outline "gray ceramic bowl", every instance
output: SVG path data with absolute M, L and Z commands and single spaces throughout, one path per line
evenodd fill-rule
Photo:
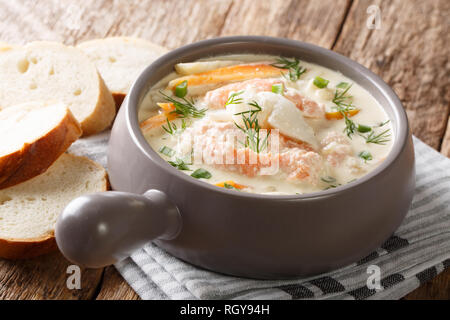
M 362 258 L 376 248 L 396 230 L 407 212 L 412 199 L 415 182 L 413 145 L 406 115 L 398 98 L 388 85 L 372 72 L 353 61 L 336 53 L 307 43 L 278 38 L 246 36 L 211 39 L 184 46 L 163 56 L 146 68 L 136 81 L 121 108 L 113 127 L 108 152 L 108 167 L 112 188 L 118 192 L 109 192 L 81 197 L 70 203 L 58 219 L 56 233 L 58 246 L 67 258 L 79 264 L 91 267 L 100 267 L 124 258 L 134 250 L 153 240 L 157 245 L 178 258 L 204 268 L 228 274 L 256 278 L 283 278 L 316 274 L 349 264 Z M 325 191 L 302 195 L 272 196 L 236 192 L 210 185 L 192 178 L 174 169 L 149 146 L 139 129 L 137 113 L 140 102 L 149 88 L 173 70 L 174 64 L 210 56 L 237 53 L 258 53 L 294 57 L 339 71 L 365 88 L 379 101 L 392 122 L 395 140 L 392 150 L 385 161 L 372 172 L 352 183 Z

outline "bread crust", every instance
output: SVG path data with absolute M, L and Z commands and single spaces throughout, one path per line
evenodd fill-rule
M 169 51 L 167 49 L 144 39 L 131 37 L 121 36 L 116 37 L 111 37 L 98 39 L 94 39 L 82 42 L 77 45 L 77 49 L 78 48 L 82 50 L 89 47 L 100 47 L 106 42 L 116 42 L 122 44 L 127 43 L 131 48 L 134 44 L 136 46 L 145 47 L 160 54 L 163 54 Z M 111 91 L 113 97 L 116 105 L 116 110 L 118 110 L 127 94 L 127 92 L 119 91 Z
M 124 98 L 125 100 L 126 94 L 127 93 L 117 92 L 112 92 L 113 97 L 115 102 L 116 107 L 116 111 L 118 111 L 119 110 L 121 105 L 122 105 Z
M 19 150 L 13 153 L 4 156 L 0 158 L 0 190 L 28 180 L 44 172 L 57 160 L 60 155 L 66 151 L 71 144 L 81 136 L 82 132 L 80 125 L 69 109 L 65 116 L 58 125 L 32 143 L 27 143 Z
M 13 260 L 34 258 L 35 257 L 53 252 L 57 250 L 57 246 L 54 234 L 48 234 L 50 235 L 41 238 L 19 239 L 0 239 L 0 258 L 8 259 Z
M 17 51 L 8 53 L 8 59 L 13 61 L 17 55 L 24 52 L 28 55 L 34 52 L 38 53 L 47 50 L 52 51 L 56 54 L 63 54 L 68 61 L 75 55 L 86 63 L 87 68 L 79 72 L 91 77 L 95 82 L 96 97 L 96 101 L 90 101 L 89 116 L 77 120 L 80 122 L 84 136 L 91 135 L 102 131 L 110 126 L 115 116 L 116 111 L 115 104 L 113 97 L 97 70 L 95 65 L 83 51 L 73 46 L 66 46 L 61 43 L 49 41 L 33 41 L 22 47 L 13 47 L 10 51 Z M 36 100 L 36 98 L 29 100 L 22 98 L 15 102 L 19 104 Z M 43 96 L 37 99 L 42 100 L 53 101 L 53 97 L 49 96 Z M 11 107 L 9 103 L 4 106 L 0 106 L 0 110 Z M 1 104 L 6 102 L 0 101 Z M 9 84 L 6 81 L 6 86 Z
M 32 258 L 59 250 L 58 249 L 53 229 L 48 234 L 41 237 L 35 238 L 19 239 L 21 238 L 0 238 L 0 258 L 15 260 Z M 69 154 L 66 153 L 66 155 L 77 158 L 82 159 L 89 162 L 104 172 L 102 187 L 98 192 L 106 191 L 109 190 L 109 181 L 106 170 L 98 163 L 86 157 Z
M 104 81 L 100 75 L 97 70 L 97 74 L 99 82 L 99 94 L 96 106 L 94 112 L 81 123 L 82 130 L 83 132 L 83 136 L 88 136 L 93 134 L 98 133 L 106 129 L 111 126 L 114 119 L 116 115 L 116 107 L 115 102 L 111 93 L 107 87 Z

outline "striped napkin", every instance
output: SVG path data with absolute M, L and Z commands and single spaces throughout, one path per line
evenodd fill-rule
M 115 265 L 121 274 L 142 299 L 397 299 L 402 297 L 441 272 L 450 266 L 450 159 L 443 156 L 416 138 L 414 138 L 416 158 L 416 192 L 410 210 L 399 229 L 382 246 L 360 261 L 340 269 L 313 277 L 279 281 L 265 280 L 255 280 L 222 275 L 197 268 L 174 257 L 150 243 L 126 259 Z M 71 147 L 70 152 L 87 156 L 106 166 L 106 148 L 109 136 L 108 132 L 89 138 L 80 140 Z M 366 285 L 373 269 L 379 267 L 380 277 L 379 286 Z

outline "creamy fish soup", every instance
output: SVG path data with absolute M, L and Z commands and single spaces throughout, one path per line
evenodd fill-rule
M 149 90 L 142 102 L 139 115 L 140 126 L 149 144 L 161 157 L 178 170 L 192 177 L 219 187 L 242 192 L 269 194 L 300 194 L 319 191 L 343 185 L 360 178 L 380 165 L 390 151 L 394 137 L 387 115 L 375 99 L 364 89 L 338 72 L 293 58 L 256 55 L 231 55 L 205 59 L 189 63 L 181 63 L 175 66 L 175 70 Z

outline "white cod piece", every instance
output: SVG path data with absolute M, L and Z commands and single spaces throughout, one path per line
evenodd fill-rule
M 318 142 L 313 130 L 306 122 L 301 111 L 297 108 L 293 102 L 280 95 L 269 92 L 261 92 L 260 95 L 265 99 L 264 107 L 269 107 L 272 111 L 267 120 L 268 124 L 274 128 L 279 129 L 280 133 L 291 138 L 305 142 L 309 144 L 316 149 L 318 148 Z
M 227 112 L 231 114 L 232 120 L 240 126 L 244 125 L 241 114 L 237 114 L 247 111 L 254 110 L 257 108 L 254 106 L 250 105 L 250 103 L 255 102 L 260 106 L 262 110 L 257 113 L 257 117 L 259 125 L 263 128 L 266 128 L 268 125 L 267 120 L 269 116 L 272 111 L 272 104 L 266 103 L 266 99 L 263 94 L 267 92 L 256 92 L 256 90 L 251 89 L 247 89 L 242 93 L 236 96 L 236 99 L 241 99 L 241 103 L 233 104 L 229 104 L 226 108 Z M 235 92 L 231 92 L 230 95 L 234 93 Z M 247 117 L 250 114 L 246 114 Z

